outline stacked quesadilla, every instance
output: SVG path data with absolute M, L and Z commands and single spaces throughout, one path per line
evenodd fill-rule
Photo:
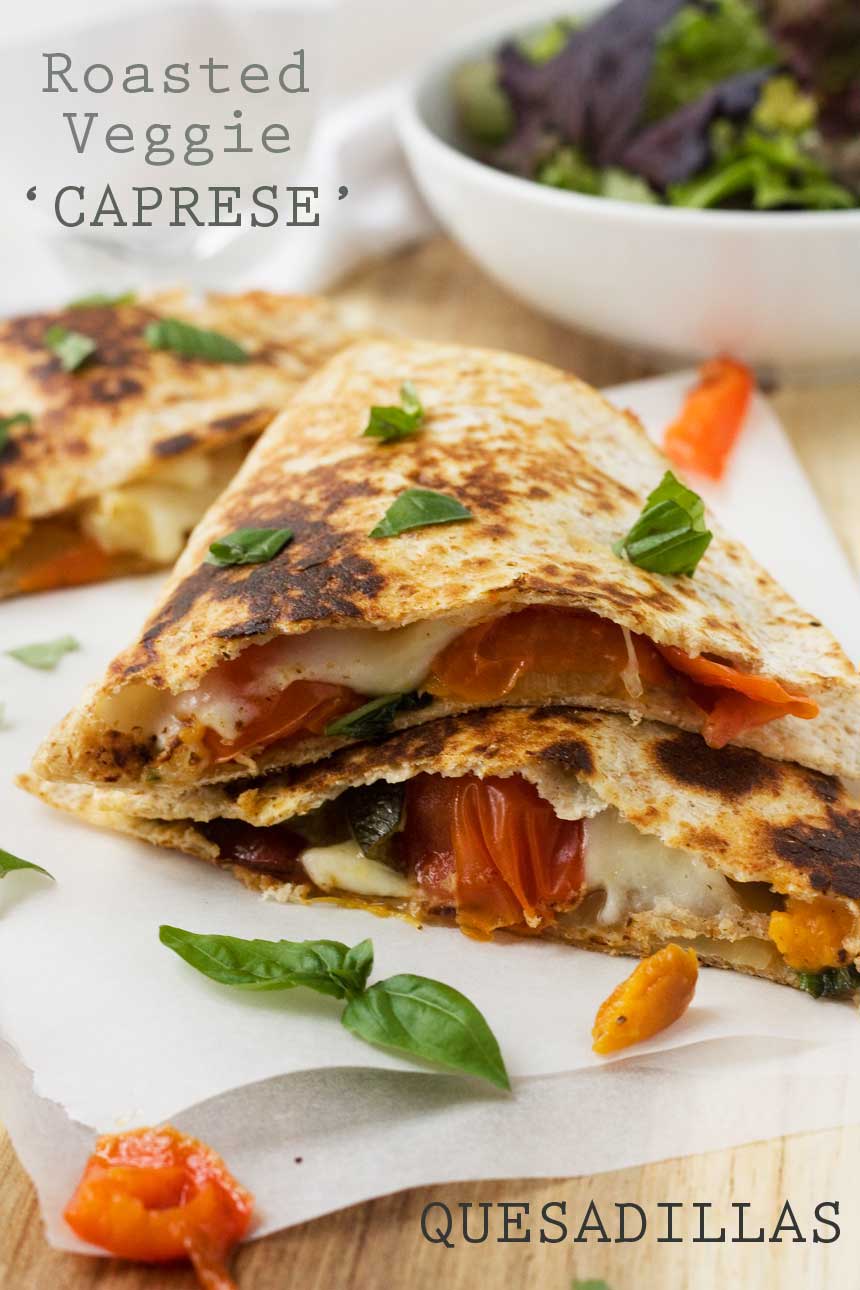
M 628 536 L 647 512 L 667 465 L 632 418 L 571 377 L 523 357 L 393 340 L 358 345 L 337 356 L 302 388 L 253 449 L 238 475 L 199 525 L 138 641 L 120 656 L 39 751 L 25 785 L 49 801 L 93 820 L 221 864 L 278 899 L 333 898 L 422 920 L 442 918 L 479 937 L 499 929 L 570 940 L 617 952 L 648 953 L 671 937 L 693 943 L 705 959 L 796 984 L 803 973 L 853 989 L 852 962 L 860 951 L 860 814 L 835 776 L 860 774 L 860 678 L 831 636 L 715 525 L 709 544 L 698 513 L 689 534 L 649 529 L 644 564 L 690 540 L 698 553 L 686 572 L 667 573 L 633 562 Z
M 197 521 L 234 475 L 250 444 L 308 375 L 354 338 L 331 305 L 318 299 L 254 293 L 196 299 L 175 291 L 144 297 L 88 298 L 55 313 L 13 318 L 0 323 L 0 597 L 94 581 L 172 564 Z

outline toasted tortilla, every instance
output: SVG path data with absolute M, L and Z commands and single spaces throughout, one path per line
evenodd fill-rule
M 260 291 L 195 299 L 181 291 L 169 291 L 114 305 L 92 305 L 0 321 L 0 416 L 29 413 L 33 423 L 14 425 L 0 457 L 0 597 L 27 588 L 28 573 L 40 562 L 57 559 L 81 537 L 77 524 L 82 506 L 107 492 L 142 479 L 174 481 L 176 464 L 192 456 L 222 452 L 229 444 L 250 443 L 278 413 L 302 381 L 355 336 L 333 306 L 317 298 L 277 295 Z M 245 363 L 215 362 L 149 347 L 144 334 L 147 324 L 167 316 L 235 339 L 251 356 Z M 66 372 L 43 338 L 55 324 L 81 333 L 96 341 L 96 351 L 78 370 Z M 110 550 L 97 577 L 155 567 L 170 561 Z M 204 490 L 194 523 L 228 480 L 215 476 L 212 490 Z M 3 543 L 11 524 L 28 539 Z
M 743 745 L 833 773 L 860 774 L 860 676 L 827 630 L 794 602 L 745 550 L 709 519 L 715 537 L 692 578 L 650 573 L 614 555 L 611 545 L 628 531 L 669 465 L 635 421 L 581 381 L 543 364 L 509 354 L 406 341 L 357 345 L 337 357 L 307 383 L 260 440 L 239 474 L 194 532 L 140 638 L 111 664 L 106 676 L 43 746 L 35 769 L 48 778 L 132 784 L 153 771 L 178 784 L 247 776 L 326 756 L 345 741 L 318 736 L 277 743 L 260 752 L 210 766 L 181 739 L 164 748 L 137 714 L 143 706 L 193 688 L 212 668 L 252 645 L 327 628 L 386 633 L 413 624 L 465 623 L 538 604 L 586 611 L 693 656 L 713 654 L 745 672 L 769 676 L 820 704 L 814 721 L 787 716 L 738 736 Z M 664 693 L 610 696 L 585 690 L 518 694 L 502 702 L 559 702 L 626 712 L 700 730 L 705 715 Z M 453 496 L 475 516 L 470 522 L 426 527 L 382 540 L 368 535 L 401 491 L 417 486 Z M 267 563 L 219 568 L 204 561 L 211 541 L 240 527 L 283 528 L 293 531 L 294 541 Z M 396 403 L 403 380 L 412 379 L 427 412 L 419 434 L 387 445 L 362 435 L 371 405 Z M 403 715 L 398 724 L 412 724 L 469 707 L 448 701 Z
M 396 784 L 422 774 L 497 776 L 520 775 L 531 782 L 562 819 L 588 818 L 608 808 L 642 834 L 660 839 L 677 865 L 687 858 L 727 878 L 741 905 L 703 915 L 665 899 L 650 908 L 642 901 L 615 924 L 602 925 L 595 893 L 551 925 L 520 931 L 616 953 L 648 954 L 670 939 L 693 945 L 705 961 L 797 985 L 797 974 L 785 964 L 767 935 L 768 911 L 779 903 L 773 894 L 811 899 L 824 894 L 847 906 L 855 920 L 860 914 L 860 809 L 837 779 L 741 748 L 709 749 L 697 736 L 655 723 L 634 724 L 622 716 L 564 708 L 481 710 L 398 732 L 381 742 L 345 748 L 322 763 L 292 768 L 267 779 L 178 790 L 157 783 L 138 791 L 53 783 L 30 773 L 20 783 L 45 801 L 97 824 L 222 865 L 249 886 L 278 901 L 340 900 L 379 912 L 418 916 L 406 901 L 315 890 L 310 882 L 284 881 L 235 862 L 205 830 L 213 820 L 238 820 L 267 829 L 308 814 L 348 789 L 384 780 Z M 420 921 L 452 922 L 450 912 L 423 912 Z M 845 943 L 852 957 L 860 953 L 860 926 Z

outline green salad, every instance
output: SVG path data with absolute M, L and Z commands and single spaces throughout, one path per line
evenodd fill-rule
M 620 200 L 703 209 L 778 210 L 838 210 L 856 208 L 860 202 L 860 3 L 854 0 L 773 0 L 768 4 L 742 0 L 623 0 L 586 22 L 561 18 L 502 44 L 491 57 L 463 64 L 454 77 L 454 92 L 461 125 L 473 152 L 490 165 L 555 188 Z

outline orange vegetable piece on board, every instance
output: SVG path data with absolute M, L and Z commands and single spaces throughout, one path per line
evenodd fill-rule
M 157 1129 L 143 1128 L 126 1133 L 101 1136 L 63 1217 L 79 1237 L 125 1259 L 155 1263 L 190 1259 L 202 1290 L 237 1290 L 226 1266 L 232 1247 L 248 1232 L 255 1200 L 230 1174 L 221 1158 L 210 1147 L 167 1126 Z
M 717 480 L 723 475 L 728 457 L 743 424 L 754 385 L 754 378 L 746 366 L 730 358 L 722 357 L 705 362 L 700 368 L 698 384 L 689 392 L 679 418 L 667 429 L 663 446 L 668 457 L 682 469 L 691 469 Z
M 848 963 L 848 956 L 842 948 L 844 940 L 854 928 L 855 920 L 850 910 L 831 899 L 822 897 L 810 901 L 788 896 L 784 910 L 771 913 L 769 924 L 769 935 L 790 967 L 803 971 L 815 971 Z
M 642 961 L 624 982 L 620 984 L 599 1008 L 592 1031 L 594 1052 L 602 1055 L 612 1053 L 648 1039 L 679 1019 L 692 1001 L 698 974 L 698 965 L 696 952 L 671 944 Z

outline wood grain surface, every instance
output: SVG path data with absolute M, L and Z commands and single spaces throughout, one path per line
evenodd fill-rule
M 569 1290 L 573 1278 L 604 1278 L 614 1290 L 810 1290 L 837 1285 L 847 1290 L 860 1286 L 860 1211 L 855 1180 L 860 1128 L 797 1136 L 590 1177 L 562 1180 L 454 1184 L 405 1192 L 348 1209 L 249 1245 L 240 1252 L 235 1265 L 240 1290 L 478 1290 Z M 549 322 L 504 294 L 442 238 L 367 268 L 337 293 L 369 322 L 427 337 L 503 347 L 551 361 L 603 386 L 653 373 L 647 358 Z M 723 1222 L 732 1217 L 731 1201 L 751 1201 L 750 1229 L 773 1222 L 788 1197 L 808 1240 L 781 1244 L 654 1244 L 540 1244 L 536 1232 L 529 1244 L 498 1243 L 501 1225 L 496 1211 L 487 1243 L 447 1249 L 426 1243 L 419 1227 L 423 1207 L 440 1200 L 453 1209 L 468 1202 L 528 1202 L 534 1215 L 549 1201 L 567 1201 L 568 1213 L 582 1215 L 593 1198 L 600 1212 L 613 1213 L 614 1203 L 634 1200 L 651 1214 L 659 1201 L 710 1201 Z M 151 1270 L 54 1252 L 44 1242 L 34 1191 L 0 1129 L 0 1288 L 9 1290 L 191 1290 L 195 1280 L 183 1269 Z M 860 383 L 780 388 L 771 395 L 798 454 L 855 567 L 860 567 Z M 831 1245 L 811 1242 L 811 1218 L 816 1202 L 839 1199 L 842 1237 Z M 697 1215 L 688 1209 L 678 1231 L 693 1234 Z

